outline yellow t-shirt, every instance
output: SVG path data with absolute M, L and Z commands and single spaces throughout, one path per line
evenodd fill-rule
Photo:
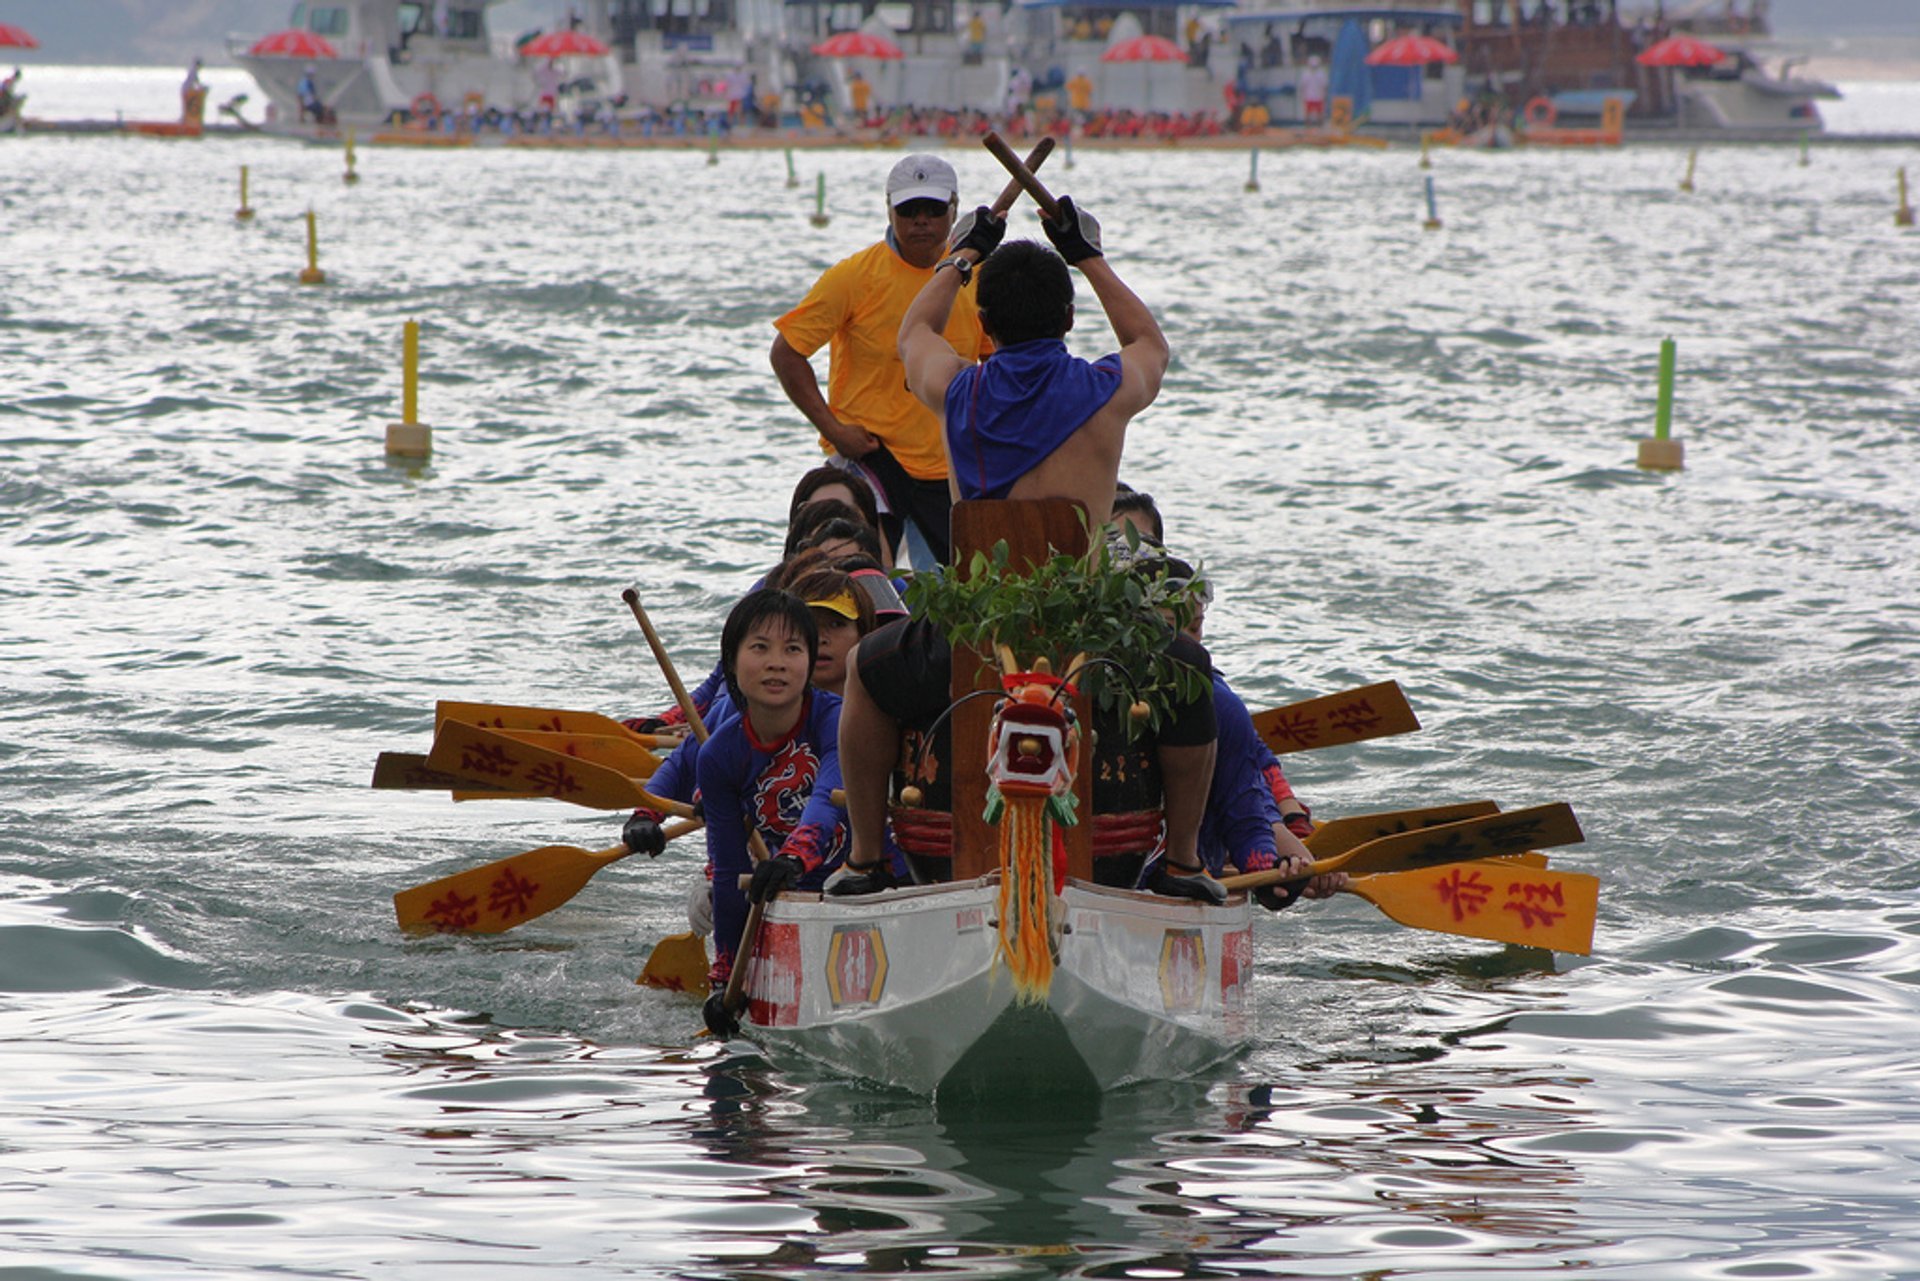
M 1075 111 L 1085 112 L 1090 108 L 1093 90 L 1092 80 L 1083 73 L 1077 73 L 1065 83 L 1071 106 Z
M 795 352 L 810 358 L 822 345 L 829 345 L 828 404 L 838 419 L 861 427 L 883 442 L 910 475 L 923 480 L 945 479 L 948 471 L 937 417 L 906 388 L 905 371 L 896 349 L 900 324 L 912 302 L 934 271 L 908 265 L 884 240 L 830 267 L 796 307 L 773 323 Z M 992 349 L 979 322 L 973 286 L 959 292 L 943 335 L 963 359 L 977 361 Z M 831 453 L 831 445 L 823 439 L 821 447 Z

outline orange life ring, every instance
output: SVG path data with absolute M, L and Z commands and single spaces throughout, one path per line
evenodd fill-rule
M 1524 109 L 1524 114 L 1527 124 L 1536 127 L 1552 127 L 1557 118 L 1557 109 L 1552 100 L 1543 95 L 1536 96 L 1527 102 Z
M 417 119 L 437 118 L 441 113 L 441 104 L 432 92 L 423 92 L 415 97 L 410 104 L 410 112 Z

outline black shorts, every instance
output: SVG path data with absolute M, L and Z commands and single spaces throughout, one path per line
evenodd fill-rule
M 943 632 L 924 620 L 909 618 L 889 623 L 865 637 L 858 646 L 856 663 L 861 683 L 877 707 L 905 728 L 925 730 L 948 706 L 952 650 Z
M 860 641 L 856 662 L 861 683 L 877 707 L 904 727 L 924 730 L 948 707 L 952 662 L 951 646 L 942 632 L 925 620 L 910 618 L 887 624 Z M 1151 740 L 1160 745 L 1178 747 L 1205 745 L 1216 737 L 1217 730 L 1211 681 L 1203 681 L 1199 697 L 1171 706 Z M 1210 657 L 1203 645 L 1181 632 L 1168 644 L 1168 654 L 1205 675 L 1211 671 Z

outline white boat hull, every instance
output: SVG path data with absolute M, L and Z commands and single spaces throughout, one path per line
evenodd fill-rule
M 1063 925 L 1051 987 L 1042 1004 L 1017 1005 L 1010 976 L 997 959 L 997 878 L 848 899 L 785 894 L 770 905 L 750 959 L 744 1032 L 782 1064 L 815 1067 L 925 1094 L 960 1088 L 1117 1088 L 1134 1082 L 1192 1076 L 1236 1053 L 1244 1045 L 1252 953 L 1250 907 L 1243 897 L 1219 907 L 1069 882 L 1057 905 Z

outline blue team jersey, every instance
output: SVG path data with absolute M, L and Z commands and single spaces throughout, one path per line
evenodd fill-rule
M 844 857 L 850 843 L 844 810 L 831 802 L 831 793 L 841 785 L 837 746 L 840 698 L 830 692 L 810 690 L 798 722 L 774 743 L 756 740 L 747 717 L 738 715 L 713 733 L 698 755 L 698 776 L 711 868 L 717 971 L 729 970 L 747 914 L 747 899 L 737 882 L 753 865 L 748 843 L 749 824 L 761 834 L 770 854 L 791 853 L 808 866 L 801 887 L 815 889 Z

